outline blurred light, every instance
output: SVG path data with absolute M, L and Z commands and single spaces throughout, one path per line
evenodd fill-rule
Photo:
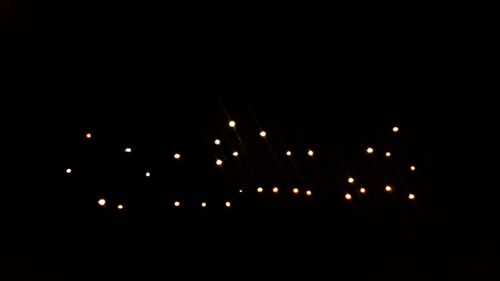
M 410 200 L 414 200 L 415 199 L 415 195 L 410 193 L 408 197 Z
M 218 139 L 215 139 L 214 144 L 216 145 L 220 145 L 221 143 L 222 142 Z
M 391 153 L 390 152 L 386 152 L 385 156 L 388 157 L 392 156 L 391 155 Z
M 92 134 L 90 133 L 88 133 L 84 136 L 88 139 L 91 139 L 92 138 Z
M 207 205 L 205 202 L 202 202 L 201 205 L 204 209 Z
M 241 189 L 240 188 L 239 193 L 243 193 L 243 190 Z
M 274 187 L 273 190 L 274 193 L 278 193 L 279 189 L 278 187 Z
M 177 160 L 181 158 L 181 155 L 179 153 L 175 153 L 174 155 L 174 159 L 178 159 Z
M 394 126 L 392 130 L 394 131 L 392 132 L 398 132 L 399 130 L 400 129 L 396 126 L 395 127 Z
M 120 204 L 120 205 L 117 206 L 117 209 L 121 210 L 124 209 L 124 206 Z
M 390 186 L 386 186 L 385 189 L 387 192 L 391 192 L 392 191 L 392 187 Z
M 350 177 L 348 180 L 349 183 L 354 183 L 355 179 L 354 181 L 354 178 Z
M 266 137 L 267 136 L 267 132 L 265 131 L 261 131 L 260 134 L 261 137 Z
M 374 149 L 370 147 L 368 147 L 366 151 L 368 152 L 366 153 L 372 154 L 374 151 Z
M 179 201 L 175 201 L 174 204 L 175 207 L 179 207 L 180 206 L 180 202 Z
M 148 177 L 152 176 L 151 175 L 150 172 L 146 172 L 145 176 Z
M 232 155 L 235 157 L 238 157 L 239 155 L 239 154 L 236 150 L 235 153 L 234 151 Z
M 236 122 L 234 121 L 230 121 L 229 124 L 230 127 L 234 128 L 236 126 Z
M 298 194 L 299 193 L 299 189 L 298 188 L 294 188 L 293 191 L 294 194 Z
M 352 198 L 351 194 L 347 193 L 345 195 L 345 199 L 349 200 L 353 199 Z
M 291 156 L 292 154 L 292 152 L 291 151 L 287 151 L 286 154 L 287 156 Z
M 306 191 L 307 196 L 311 196 L 312 194 L 313 193 L 309 190 Z
M 314 151 L 312 150 L 308 150 L 308 154 L 310 157 L 314 156 Z
M 98 201 L 98 205 L 104 207 L 106 204 L 106 200 L 104 199 L 99 199 Z
M 410 169 L 411 171 L 415 171 L 416 169 L 416 167 L 415 166 L 411 166 Z
M 132 149 L 128 147 L 127 148 L 126 147 L 124 151 L 127 153 L 131 153 L 132 151 Z
M 360 193 L 365 194 L 366 193 L 366 189 L 362 187 L 360 189 Z
M 230 208 L 231 206 L 231 202 L 228 201 L 225 203 L 226 207 Z
M 263 192 L 263 188 L 262 187 L 258 187 L 257 190 L 257 192 L 262 193 Z
M 66 173 L 69 174 L 73 171 L 72 170 L 68 168 L 67 170 L 66 168 Z
M 221 166 L 223 163 L 223 161 L 219 159 L 217 159 L 216 164 L 217 166 Z

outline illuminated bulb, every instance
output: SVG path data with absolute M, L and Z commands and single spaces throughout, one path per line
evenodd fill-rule
M 360 187 L 360 193 L 365 194 L 366 193 L 366 189 L 362 187 L 361 189 Z
M 219 166 L 221 166 L 223 163 L 223 161 L 219 159 L 216 161 L 216 165 Z
M 179 207 L 180 206 L 180 202 L 179 201 L 175 201 L 174 204 L 175 207 Z
M 226 207 L 230 208 L 231 206 L 231 201 L 230 203 L 229 201 L 225 203 Z
M 411 166 L 410 169 L 411 171 L 415 171 L 416 169 L 416 167 L 415 166 Z
M 261 137 L 266 137 L 267 136 L 267 132 L 265 131 L 261 131 L 260 134 Z
M 120 205 L 117 206 L 118 211 L 119 210 L 121 210 L 125 207 L 124 206 L 120 204 Z
M 240 188 L 239 193 L 243 193 L 243 190 L 241 189 Z
M 72 170 L 68 168 L 67 170 L 66 168 L 66 173 L 69 174 L 73 171 Z
M 205 202 L 202 202 L 201 205 L 204 209 L 207 205 Z
M 368 152 L 366 153 L 372 154 L 374 151 L 374 149 L 370 147 L 368 147 L 366 151 Z
M 274 187 L 273 190 L 274 193 L 278 193 L 279 190 L 278 187 Z
M 218 139 L 215 139 L 214 144 L 216 145 L 220 145 L 221 143 L 222 142 Z
M 388 157 L 392 156 L 391 155 L 391 153 L 390 152 L 386 152 L 385 156 Z
M 347 193 L 346 192 L 345 199 L 349 200 L 353 199 L 352 198 L 351 194 Z
M 350 177 L 348 180 L 349 183 L 354 183 L 355 179 L 354 181 L 354 178 Z
M 298 194 L 299 193 L 299 189 L 298 188 L 294 188 L 293 191 L 294 194 Z
M 257 190 L 257 192 L 262 193 L 263 192 L 263 188 L 262 187 L 258 187 Z
M 132 151 L 132 149 L 128 147 L 127 148 L 126 147 L 124 151 L 127 153 L 131 153 Z
M 287 151 L 286 154 L 287 156 L 291 156 L 292 154 L 292 152 L 291 151 Z
M 150 172 L 146 172 L 145 176 L 148 177 L 152 176 L 151 175 Z
M 309 190 L 307 190 L 306 193 L 307 196 L 311 196 L 312 194 L 313 193 Z
M 182 156 L 178 153 L 174 154 L 174 159 L 175 159 L 179 160 L 181 157 Z
M 415 195 L 410 193 L 408 197 L 410 200 L 414 200 L 415 199 Z
M 234 121 L 230 121 L 229 124 L 230 127 L 234 128 L 236 126 L 236 122 Z
M 104 199 L 99 199 L 98 201 L 98 205 L 104 207 L 106 204 L 106 200 Z
M 309 150 L 308 153 L 308 154 L 310 157 L 314 156 L 314 151 L 313 150 Z
M 84 136 L 88 139 L 91 139 L 92 138 L 92 134 L 90 133 L 88 133 Z
M 386 186 L 385 189 L 387 192 L 391 192 L 392 191 L 392 187 L 390 186 Z
M 235 157 L 238 157 L 239 155 L 239 154 L 236 150 L 235 153 L 234 151 L 232 155 Z
M 396 126 L 395 127 L 394 126 L 392 130 L 394 131 L 392 132 L 398 132 L 399 130 L 400 129 Z

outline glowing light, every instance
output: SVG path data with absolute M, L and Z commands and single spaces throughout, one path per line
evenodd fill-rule
M 118 211 L 119 210 L 123 210 L 124 208 L 124 206 L 120 204 L 120 205 L 117 206 Z
M 362 187 L 360 189 L 360 193 L 365 194 L 366 193 L 366 189 Z
M 411 166 L 410 169 L 411 171 L 415 171 L 416 169 L 416 167 L 415 166 Z
M 236 151 L 234 151 L 232 155 L 235 157 L 238 157 L 239 155 L 240 154 Z
M 128 147 L 127 148 L 126 147 L 124 151 L 127 153 L 131 153 L 132 151 L 132 149 Z
M 68 168 L 67 170 L 66 168 L 66 173 L 69 174 L 71 174 L 72 170 Z
M 222 142 L 218 139 L 215 139 L 214 144 L 216 145 L 220 145 L 221 143 Z
M 243 190 L 241 189 L 240 188 L 239 193 L 243 193 Z
M 226 207 L 230 208 L 231 206 L 231 202 L 228 201 L 225 203 Z
M 106 204 L 106 200 L 104 199 L 99 199 L 98 201 L 98 205 L 102 207 L 104 207 Z
M 390 186 L 386 186 L 385 189 L 385 191 L 390 192 L 392 191 L 392 187 Z
M 151 176 L 150 172 L 146 172 L 145 175 L 146 177 L 150 177 Z
M 180 206 L 180 202 L 179 201 L 175 201 L 174 204 L 175 207 L 179 207 Z
M 351 200 L 352 198 L 351 194 L 347 193 L 345 195 L 345 199 L 347 200 Z
M 354 183 L 355 179 L 354 181 L 354 178 L 350 177 L 349 179 L 348 177 L 348 182 L 350 183 Z
M 181 157 L 182 156 L 178 153 L 175 153 L 174 155 L 174 159 L 179 160 Z
M 387 157 L 391 157 L 391 152 L 386 152 L 385 155 Z
M 236 122 L 234 121 L 230 121 L 229 124 L 230 127 L 234 128 L 236 126 Z
M 216 165 L 219 166 L 221 166 L 223 163 L 223 161 L 219 159 L 216 160 Z
M 274 193 L 278 193 L 279 189 L 278 187 L 274 187 L 273 190 Z
M 205 202 L 202 202 L 201 205 L 204 209 L 207 205 Z
M 257 190 L 258 193 L 262 193 L 263 192 L 263 188 L 262 187 L 258 187 Z
M 298 188 L 294 188 L 293 191 L 294 194 L 298 194 L 299 193 L 299 189 Z
M 260 136 L 264 138 L 265 137 L 267 136 L 267 132 L 265 131 L 261 131 L 260 134 Z
M 91 139 L 92 138 L 92 134 L 90 133 L 88 133 L 85 135 L 86 139 Z
M 410 200 L 414 200 L 415 199 L 415 195 L 410 193 L 408 196 L 408 197 Z
M 292 156 L 292 152 L 291 151 L 287 151 L 286 154 L 288 156 Z
M 308 156 L 313 157 L 314 155 L 314 151 L 312 150 L 308 150 Z
M 392 131 L 396 133 L 397 132 L 399 131 L 399 127 L 395 126 L 396 127 L 393 127 Z
M 313 193 L 309 190 L 307 190 L 306 193 L 307 196 L 311 196 L 312 194 Z
M 374 149 L 370 147 L 368 147 L 366 151 L 368 154 L 372 154 L 374 151 Z

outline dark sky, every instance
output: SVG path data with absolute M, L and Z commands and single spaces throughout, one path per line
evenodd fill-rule
M 202 6 L 184 7 L 156 3 L 105 1 L 5 1 L 0 4 L 2 38 L 0 116 L 2 131 L 0 218 L 3 222 L 0 237 L 0 280 L 192 280 L 196 279 L 249 280 L 268 278 L 300 280 L 364 280 L 368 278 L 395 280 L 450 279 L 496 280 L 498 258 L 498 145 L 500 141 L 493 75 L 498 25 L 495 8 L 487 3 L 421 2 L 415 5 L 387 2 L 371 4 L 351 3 L 327 7 L 277 6 Z M 344 181 L 350 174 L 371 188 L 364 199 Z M 368 144 L 395 154 L 389 162 L 380 155 L 370 161 L 363 152 Z M 295 197 L 288 192 L 292 185 L 307 186 L 313 190 L 313 198 Z M 227 126 L 228 116 L 236 121 L 241 143 Z M 386 183 L 394 184 L 396 191 L 389 197 L 382 189 Z M 224 157 L 224 174 L 213 164 L 216 157 Z M 268 189 L 261 198 L 253 191 L 260 183 Z M 98 197 L 107 197 L 107 208 L 100 208 L 95 204 Z M 204 212 L 198 206 L 201 199 L 214 204 Z M 293 150 L 294 167 L 283 154 L 286 149 Z M 182 151 L 182 165 L 171 159 L 175 151 Z M 229 154 L 234 148 L 243 153 L 236 162 Z M 278 198 L 269 191 L 273 185 L 281 186 Z M 408 173 L 408 163 L 416 163 L 418 173 Z M 243 196 L 235 193 L 235 186 L 248 187 Z M 216 136 L 224 142 L 220 149 L 211 144 Z M 130 156 L 121 152 L 127 144 L 135 149 Z M 309 147 L 315 150 L 314 162 L 305 155 Z M 257 136 L 262 128 L 268 132 L 267 142 Z M 407 200 L 407 191 L 417 194 L 416 202 Z M 179 210 L 171 207 L 177 197 L 183 204 Z M 92 141 L 84 141 L 85 131 L 94 133 Z M 234 203 L 230 211 L 222 207 L 227 199 Z M 346 192 L 355 195 L 351 203 L 343 199 Z M 402 130 L 396 136 L 390 129 L 397 124 Z M 123 213 L 115 210 L 118 203 L 126 204 Z M 145 170 L 153 172 L 150 180 L 142 177 Z M 64 174 L 69 166 L 74 173 Z

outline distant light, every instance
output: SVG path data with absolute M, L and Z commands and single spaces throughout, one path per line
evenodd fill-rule
M 299 193 L 299 189 L 298 188 L 294 188 L 293 191 L 294 194 L 298 194 Z
M 117 209 L 120 210 L 124 209 L 124 206 L 120 204 L 120 205 L 117 206 Z
M 218 139 L 215 139 L 214 144 L 216 145 L 220 145 L 221 143 L 222 142 Z
M 106 204 L 106 200 L 104 199 L 99 199 L 98 201 L 98 205 L 104 207 Z
M 416 169 L 416 167 L 415 166 L 411 166 L 410 169 L 411 171 L 415 171 Z
M 228 201 L 225 203 L 226 207 L 230 208 L 231 206 L 231 202 Z
M 314 151 L 312 150 L 308 150 L 308 155 L 311 157 L 315 156 L 314 155 Z
M 70 168 L 66 169 L 66 172 L 67 174 L 71 174 L 72 170 L 73 169 L 68 169 Z
M 387 192 L 391 192 L 392 191 L 392 187 L 390 186 L 386 186 L 385 189 Z
M 151 176 L 150 172 L 146 172 L 145 175 L 146 177 L 150 177 Z
M 354 178 L 350 177 L 349 179 L 348 177 L 348 182 L 350 183 L 354 183 L 355 179 L 354 181 Z
M 131 153 L 132 151 L 132 149 L 128 147 L 127 148 L 126 147 L 124 151 L 127 153 Z
M 366 193 L 366 189 L 362 187 L 360 189 L 360 193 L 365 194 Z
M 239 155 L 240 154 L 236 151 L 234 151 L 232 155 L 235 157 L 238 157 Z
M 307 196 L 311 196 L 312 194 L 313 193 L 309 190 L 307 190 L 306 193 Z
M 374 149 L 370 147 L 368 147 L 366 151 L 367 153 L 372 154 L 374 151 Z
M 267 136 L 267 132 L 265 131 L 261 131 L 260 134 L 261 137 L 266 137 Z
M 391 152 L 386 152 L 385 156 L 387 157 L 391 157 Z
M 273 190 L 274 193 L 278 193 L 279 189 L 278 187 L 274 187 Z
M 410 193 L 408 197 L 410 200 L 414 200 L 415 199 L 415 195 Z
M 179 207 L 180 206 L 180 202 L 179 201 L 175 201 L 174 204 L 175 207 Z
M 399 127 L 395 126 L 395 128 L 394 126 L 392 130 L 394 131 L 392 132 L 396 132 L 395 133 L 399 131 Z
M 347 193 L 345 195 L 345 199 L 347 200 L 351 200 L 352 198 L 351 194 Z
M 239 193 L 243 193 L 243 190 L 241 189 L 240 188 Z
M 263 192 L 263 188 L 262 187 L 258 187 L 257 190 L 258 193 L 262 193 Z
M 204 209 L 207 205 L 205 202 L 202 202 L 201 205 Z
M 175 153 L 174 155 L 174 159 L 175 159 L 179 160 L 181 157 L 182 156 L 178 153 Z
M 223 163 L 223 161 L 219 159 L 216 160 L 216 165 L 219 166 L 221 166 Z
M 291 151 L 287 151 L 286 154 L 288 156 L 292 156 L 292 152 Z
M 234 121 L 230 121 L 229 124 L 230 127 L 234 128 L 236 126 L 236 122 Z
M 92 134 L 90 133 L 88 133 L 85 135 L 86 139 L 91 139 L 92 138 Z

